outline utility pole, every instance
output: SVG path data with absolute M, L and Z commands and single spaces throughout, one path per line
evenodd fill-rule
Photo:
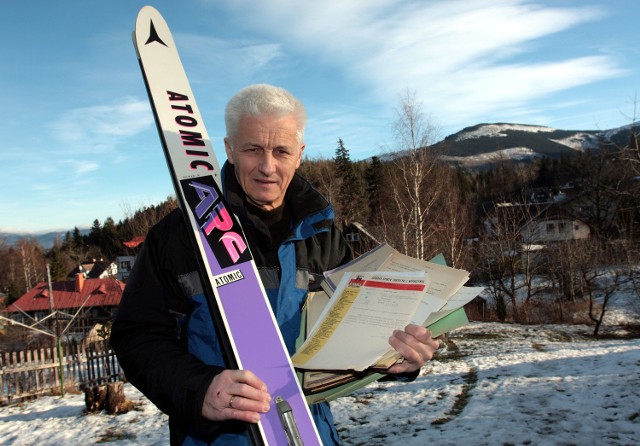
M 59 322 L 57 316 L 52 317 L 52 322 L 54 325 L 54 330 L 56 342 L 56 346 L 59 363 L 59 379 L 61 391 L 61 396 L 64 397 L 65 395 L 65 389 L 63 365 L 61 339 Z M 47 275 L 49 294 L 50 311 L 52 315 L 56 312 L 55 307 L 55 303 L 53 291 L 49 264 L 47 263 L 46 267 L 47 271 Z

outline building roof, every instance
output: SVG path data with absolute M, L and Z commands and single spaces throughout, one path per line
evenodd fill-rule
M 98 260 L 94 259 L 91 261 L 86 261 L 81 263 L 77 266 L 69 273 L 67 277 L 71 279 L 75 277 L 78 273 L 82 273 L 88 278 L 100 278 L 101 276 L 105 277 L 109 275 L 111 268 L 115 268 L 114 262 L 106 261 L 102 259 Z
M 82 306 L 86 307 L 99 306 L 117 306 L 121 299 L 125 284 L 113 278 L 84 280 L 80 292 L 76 291 L 76 281 L 53 282 L 52 286 L 55 310 L 76 309 Z M 50 311 L 49 288 L 47 282 L 41 282 L 7 307 L 6 312 L 19 312 Z
M 105 276 L 109 275 L 107 270 L 111 268 L 114 263 L 105 261 L 101 259 L 101 260 L 94 263 L 87 275 L 88 278 L 100 278 L 104 273 L 104 277 Z
M 133 240 L 123 242 L 123 245 L 129 248 L 135 248 L 142 244 L 145 240 L 145 236 L 137 236 L 132 239 Z

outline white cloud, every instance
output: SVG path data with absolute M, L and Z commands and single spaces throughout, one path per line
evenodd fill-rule
M 257 73 L 275 69 L 283 55 L 280 44 L 250 40 L 228 40 L 191 34 L 178 33 L 175 37 L 176 43 L 191 83 L 205 82 L 213 77 L 218 81 L 223 80 L 227 81 L 231 80 L 250 79 Z
M 82 175 L 99 169 L 99 164 L 92 162 L 73 162 L 72 164 L 74 171 L 75 175 Z
M 468 122 L 495 111 L 513 108 L 513 112 L 526 103 L 559 91 L 618 76 L 624 73 L 611 55 L 595 53 L 589 54 L 582 47 L 576 55 L 551 56 L 548 37 L 602 18 L 606 11 L 592 6 L 559 7 L 523 0 L 410 1 L 398 0 L 353 1 L 331 0 L 310 3 L 291 0 L 265 1 L 245 0 L 228 7 L 246 18 L 246 26 L 256 28 L 285 42 L 288 48 L 318 58 L 323 62 L 344 70 L 353 80 L 366 85 L 380 98 L 394 104 L 398 93 L 406 89 L 415 90 L 427 109 L 435 111 L 443 122 Z
M 62 142 L 74 144 L 79 144 L 88 148 L 108 148 L 121 139 L 135 135 L 153 126 L 153 117 L 149 110 L 149 101 L 132 98 L 124 98 L 116 102 L 105 105 L 100 105 L 78 108 L 63 112 L 56 120 L 50 123 L 49 127 L 53 132 L 55 138 Z

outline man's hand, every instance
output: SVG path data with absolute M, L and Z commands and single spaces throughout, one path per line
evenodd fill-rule
M 421 368 L 426 362 L 432 358 L 434 353 L 439 347 L 439 340 L 432 338 L 430 330 L 418 325 L 410 324 L 405 327 L 405 331 L 395 330 L 388 343 L 403 357 L 403 361 L 399 362 L 388 369 L 387 372 L 392 374 L 413 372 Z
M 244 370 L 226 370 L 216 375 L 207 389 L 202 410 L 203 417 L 215 421 L 229 420 L 233 419 L 253 423 L 260 421 L 260 414 L 269 412 L 271 397 L 267 390 L 266 384 L 250 371 Z

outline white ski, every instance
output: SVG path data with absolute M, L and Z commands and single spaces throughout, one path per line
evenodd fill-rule
M 257 445 L 321 445 L 320 439 L 291 362 L 239 222 L 228 209 L 220 188 L 220 169 L 169 28 L 159 12 L 148 5 L 138 13 L 134 35 L 134 43 L 178 200 L 188 225 L 192 230 L 190 234 L 200 266 L 200 273 L 216 327 L 225 327 L 227 360 L 238 368 L 251 370 L 266 383 L 273 396 L 273 407 L 257 425 L 249 425 L 253 442 Z

